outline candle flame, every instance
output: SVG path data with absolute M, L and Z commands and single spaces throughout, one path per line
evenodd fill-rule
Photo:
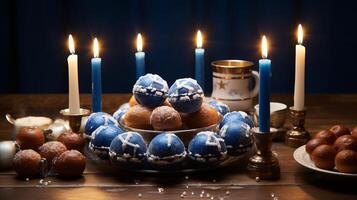
M 71 54 L 74 54 L 75 52 L 75 47 L 73 38 L 71 34 L 70 33 L 68 40 L 69 50 Z
M 197 44 L 197 48 L 202 48 L 203 42 L 203 38 L 200 30 L 198 30 L 197 33 L 196 40 Z
M 94 57 L 97 58 L 99 57 L 99 44 L 97 38 L 94 38 L 93 45 L 93 49 Z
M 137 51 L 140 52 L 142 51 L 143 47 L 143 40 L 141 35 L 140 32 L 137 36 Z
M 268 56 L 268 43 L 265 35 L 263 35 L 262 40 L 262 56 L 263 58 L 267 58 Z
M 299 24 L 298 29 L 298 43 L 301 44 L 302 44 L 303 40 L 303 29 L 301 24 Z

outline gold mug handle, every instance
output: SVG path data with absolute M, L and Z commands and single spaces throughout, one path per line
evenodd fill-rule
M 254 87 L 252 91 L 251 89 L 250 96 L 252 98 L 258 95 L 259 89 L 259 73 L 256 71 L 252 71 L 252 74 L 254 78 L 255 82 L 255 87 Z

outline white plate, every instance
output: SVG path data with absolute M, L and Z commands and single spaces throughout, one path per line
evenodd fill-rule
M 343 176 L 350 176 L 357 177 L 357 174 L 345 173 L 340 172 L 336 171 L 328 170 L 321 169 L 316 167 L 308 154 L 305 149 L 305 145 L 303 145 L 295 150 L 293 156 L 296 161 L 303 166 L 313 170 L 316 171 L 325 173 L 330 174 L 338 175 Z

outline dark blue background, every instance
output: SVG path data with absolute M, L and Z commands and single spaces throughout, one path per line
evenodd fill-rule
M 271 43 L 269 56 L 272 60 L 272 92 L 292 92 L 294 83 L 294 61 L 297 23 L 303 23 L 305 30 L 304 43 L 307 49 L 306 72 L 306 90 L 311 93 L 344 92 L 350 93 L 357 92 L 357 67 L 355 63 L 357 40 L 356 6 L 351 1 L 299 0 L 262 1 L 258 0 L 209 0 L 193 1 L 163 0 L 141 1 L 136 0 L 118 1 L 98 1 L 78 0 L 74 1 L 22 0 L 2 0 L 0 7 L 0 36 L 1 40 L 0 55 L 0 93 L 62 93 L 67 92 L 68 82 L 66 59 L 68 55 L 67 38 L 69 33 L 73 34 L 76 40 L 76 51 L 79 55 L 80 88 L 81 92 L 91 92 L 90 59 L 92 55 L 91 44 L 94 36 L 98 37 L 103 48 L 101 53 L 102 61 L 103 92 L 130 92 L 135 79 L 135 67 L 134 58 L 136 33 L 141 32 L 145 39 L 146 65 L 149 72 L 158 73 L 171 84 L 176 78 L 193 76 L 194 68 L 195 32 L 200 28 L 205 35 L 204 47 L 206 51 L 206 83 L 211 89 L 211 79 L 210 62 L 219 59 L 246 59 L 256 62 L 260 57 L 259 43 L 261 35 L 266 34 Z

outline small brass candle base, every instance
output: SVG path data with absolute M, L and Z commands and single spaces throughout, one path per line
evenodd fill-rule
M 296 110 L 292 107 L 290 107 L 290 116 L 292 124 L 293 125 L 292 129 L 288 130 L 285 139 L 285 144 L 290 147 L 296 148 L 301 146 L 307 143 L 307 142 L 310 138 L 310 136 L 309 132 L 305 130 L 304 126 L 305 122 L 306 110 Z
M 80 129 L 81 125 L 82 119 L 84 116 L 88 116 L 90 114 L 90 110 L 86 109 L 80 108 L 80 112 L 77 114 L 72 114 L 70 113 L 68 108 L 66 109 L 64 109 L 60 110 L 60 114 L 65 117 L 67 117 L 69 121 L 69 125 L 71 129 L 74 133 L 78 133 Z
M 255 127 L 251 130 L 255 140 L 256 151 L 257 149 L 256 154 L 251 157 L 248 164 L 247 169 L 250 177 L 256 179 L 267 180 L 276 179 L 280 178 L 280 167 L 278 159 L 273 153 L 271 149 L 272 143 L 272 133 L 270 132 L 264 133 L 260 132 L 258 128 Z

